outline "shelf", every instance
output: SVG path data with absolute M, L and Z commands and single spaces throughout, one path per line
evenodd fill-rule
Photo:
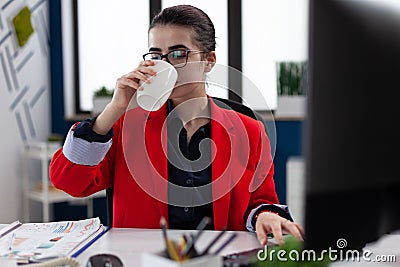
M 57 150 L 62 146 L 61 142 L 34 142 L 25 146 L 24 156 L 22 181 L 24 193 L 24 221 L 30 221 L 30 201 L 39 201 L 42 205 L 42 218 L 43 222 L 47 222 L 51 220 L 50 213 L 50 207 L 52 203 L 67 202 L 77 202 L 87 205 L 87 216 L 89 217 L 93 216 L 93 198 L 104 197 L 106 196 L 106 189 L 86 197 L 74 197 L 58 189 L 54 188 L 49 180 L 49 162 Z M 34 166 L 28 162 L 32 159 L 38 159 L 40 162 L 40 166 L 36 165 L 41 174 L 39 180 L 36 186 L 32 185 L 33 181 L 37 181 L 39 179 L 33 179 L 30 174 L 35 173 L 37 169 L 29 170 Z
M 47 201 L 49 203 L 55 203 L 69 201 L 81 201 L 87 199 L 102 197 L 106 197 L 106 193 L 105 190 L 98 192 L 87 197 L 73 197 L 64 192 L 60 190 L 56 189 L 49 190 L 47 194 L 47 199 L 45 195 L 45 194 L 42 190 L 36 189 L 33 190 L 29 192 L 29 197 L 30 199 L 35 200 L 41 202 Z
M 59 142 L 50 142 L 46 143 L 42 142 L 36 142 L 26 146 L 25 152 L 25 155 L 31 158 L 42 159 L 46 159 L 50 160 L 55 152 L 61 147 L 61 143 Z

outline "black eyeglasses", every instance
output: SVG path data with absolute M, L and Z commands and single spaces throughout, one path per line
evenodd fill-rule
M 174 66 L 176 68 L 181 68 L 187 65 L 187 64 L 189 53 L 204 53 L 204 51 L 190 50 L 186 50 L 181 49 L 177 50 L 173 50 L 165 54 L 162 54 L 158 52 L 150 52 L 143 55 L 143 59 L 146 60 L 161 60 L 165 58 L 167 62 Z

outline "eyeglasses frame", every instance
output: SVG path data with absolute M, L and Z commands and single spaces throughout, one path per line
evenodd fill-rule
M 174 49 L 176 50 L 172 50 L 165 54 L 163 54 L 159 52 L 150 52 L 146 53 L 142 56 L 144 61 L 145 59 L 146 61 L 145 57 L 150 54 L 157 54 L 162 58 L 157 59 L 157 60 L 161 60 L 164 58 L 165 58 L 167 62 L 174 66 L 176 68 L 182 68 L 186 66 L 188 61 L 189 54 L 192 52 L 193 53 L 205 53 L 205 51 L 194 50 L 186 49 Z M 175 66 L 169 61 L 168 56 L 171 52 L 172 53 L 176 51 L 186 51 L 186 55 L 185 64 L 182 66 Z

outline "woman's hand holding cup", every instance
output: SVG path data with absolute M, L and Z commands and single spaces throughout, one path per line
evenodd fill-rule
M 96 120 L 93 126 L 94 131 L 99 134 L 104 134 L 108 133 L 113 126 L 116 121 L 125 113 L 132 98 L 135 94 L 137 90 L 141 87 L 142 82 L 146 83 L 150 83 L 150 77 L 151 77 L 157 74 L 151 67 L 156 64 L 152 61 L 148 60 L 146 61 L 142 61 L 137 68 L 125 75 L 124 75 L 117 80 L 112 100 L 99 115 Z
M 155 65 L 155 61 L 147 60 L 141 62 L 137 68 L 125 75 L 117 79 L 116 86 L 111 104 L 116 110 L 120 110 L 123 114 L 126 110 L 132 97 L 141 86 L 142 82 L 149 83 L 151 82 L 149 76 L 153 76 L 157 73 L 150 67 Z

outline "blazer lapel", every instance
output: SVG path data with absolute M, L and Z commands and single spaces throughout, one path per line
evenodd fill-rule
M 163 105 L 163 107 L 157 111 L 149 113 L 145 127 L 145 142 L 148 155 L 142 155 L 144 156 L 148 156 L 149 160 L 149 178 L 151 178 L 153 182 L 153 197 L 157 198 L 157 202 L 161 215 L 168 220 L 168 206 L 166 203 L 168 200 L 168 172 L 167 149 L 167 132 L 166 125 L 164 125 L 166 118 L 166 105 Z
M 215 104 L 210 98 L 211 110 L 211 135 L 215 146 L 212 146 L 212 153 L 215 157 L 212 166 L 212 178 L 213 186 L 212 186 L 214 218 L 214 227 L 217 231 L 229 226 L 227 225 L 229 212 L 231 171 L 229 165 L 232 155 L 231 156 L 232 150 L 231 148 L 234 128 L 232 123 L 226 115 L 224 110 L 215 105 Z

